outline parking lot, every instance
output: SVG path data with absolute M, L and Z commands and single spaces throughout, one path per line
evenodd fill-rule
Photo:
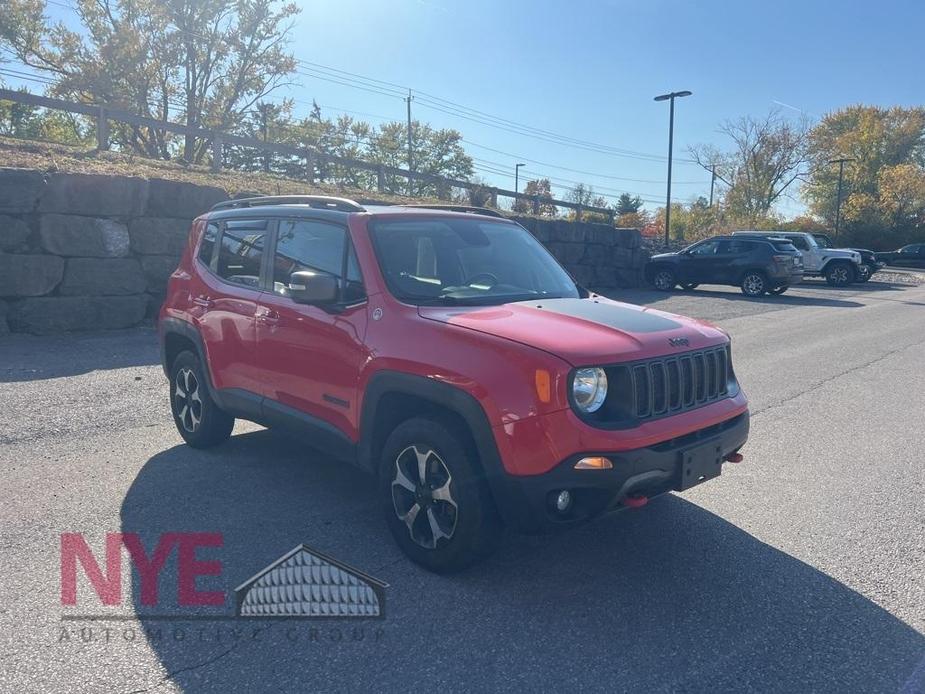
M 372 482 L 284 437 L 241 422 L 230 442 L 207 453 L 185 447 L 173 426 L 153 329 L 45 338 L 13 336 L 0 340 L 0 444 L 3 481 L 0 493 L 0 586 L 0 689 L 93 691 L 250 690 L 352 691 L 423 686 L 447 691 L 510 688 L 631 691 L 925 692 L 925 284 L 875 281 L 838 290 L 813 281 L 778 297 L 747 299 L 735 288 L 710 287 L 691 292 L 617 291 L 609 296 L 716 322 L 732 334 L 735 370 L 751 400 L 752 428 L 743 464 L 725 466 L 722 477 L 683 494 L 664 496 L 641 509 L 610 516 L 566 534 L 535 537 L 509 535 L 494 558 L 460 575 L 441 577 L 424 572 L 400 554 L 381 519 Z M 385 619 L 351 622 L 138 619 L 140 592 L 134 585 L 120 606 L 105 607 L 91 600 L 65 609 L 60 600 L 59 535 L 82 531 L 101 558 L 105 532 L 138 532 L 150 549 L 162 533 L 174 531 L 220 532 L 222 575 L 206 581 L 212 589 L 230 590 L 294 546 L 304 542 L 388 583 Z M 176 592 L 166 569 L 161 594 Z

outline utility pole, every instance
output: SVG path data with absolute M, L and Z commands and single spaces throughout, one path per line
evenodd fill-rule
M 667 190 L 666 199 L 665 222 L 665 236 L 664 240 L 666 249 L 669 245 L 671 197 L 672 158 L 673 144 L 674 102 L 676 98 L 690 96 L 693 92 L 686 91 L 673 92 L 657 96 L 653 99 L 656 101 L 670 101 L 669 143 L 668 154 Z
M 839 174 L 837 191 L 836 210 L 835 228 L 834 233 L 836 241 L 839 235 L 840 221 L 840 208 L 842 196 L 842 192 L 844 165 L 847 162 L 852 162 L 857 160 L 855 158 L 844 157 L 834 160 L 830 160 L 828 164 L 833 164 L 837 163 L 839 166 Z
M 712 163 L 711 168 L 711 185 L 710 192 L 709 205 L 712 209 L 714 198 L 714 191 L 716 176 L 716 165 Z
M 408 168 L 409 172 L 413 172 L 413 157 L 412 134 L 412 124 L 411 103 L 413 99 L 410 87 L 408 91 L 408 96 L 405 100 L 407 105 L 407 150 Z M 408 185 L 408 192 L 409 196 L 413 195 L 413 179 L 409 174 Z

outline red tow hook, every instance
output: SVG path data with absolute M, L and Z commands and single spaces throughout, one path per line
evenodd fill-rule
M 627 496 L 623 501 L 624 506 L 631 508 L 640 508 L 644 506 L 648 503 L 648 497 L 644 496 Z
M 744 460 L 744 456 L 739 453 L 731 453 L 725 456 L 725 461 L 732 463 L 740 463 Z

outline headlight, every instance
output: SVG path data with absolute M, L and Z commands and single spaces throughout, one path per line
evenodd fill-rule
M 600 368 L 584 368 L 576 370 L 572 386 L 572 395 L 577 408 L 582 412 L 588 414 L 595 412 L 602 406 L 607 394 L 607 379 L 605 371 Z

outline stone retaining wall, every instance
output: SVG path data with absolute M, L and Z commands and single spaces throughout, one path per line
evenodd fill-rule
M 163 299 L 167 279 L 177 266 L 193 218 L 230 195 L 220 188 L 158 179 L 84 174 L 47 173 L 16 169 L 0 169 L 0 336 L 10 331 L 44 334 L 68 331 L 132 327 L 154 316 Z M 646 256 L 637 230 L 615 229 L 608 225 L 515 217 L 558 257 L 581 284 L 599 289 L 638 285 Z

